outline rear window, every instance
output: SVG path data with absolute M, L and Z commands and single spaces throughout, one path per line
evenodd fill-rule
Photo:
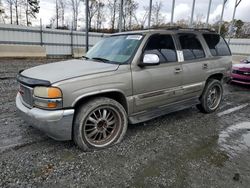
M 184 60 L 190 60 L 204 58 L 205 56 L 205 55 L 204 51 L 200 42 L 196 37 L 196 35 L 192 34 L 179 34 L 179 39 L 181 47 L 183 52 Z
M 227 44 L 223 38 L 219 35 L 215 34 L 203 34 L 203 36 L 209 48 L 212 55 L 215 56 L 227 56 L 231 55 L 230 49 L 229 48 Z

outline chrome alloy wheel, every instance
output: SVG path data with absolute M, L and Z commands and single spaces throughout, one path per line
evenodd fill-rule
M 107 145 L 113 141 L 117 137 L 119 132 L 121 128 L 121 120 L 119 114 L 119 113 L 114 107 L 110 106 L 102 106 L 92 111 L 87 117 L 84 123 L 82 131 L 88 143 L 96 147 L 103 147 Z
M 220 87 L 219 87 L 215 85 L 215 86 L 210 89 L 208 93 L 207 99 L 207 103 L 208 107 L 212 110 L 216 109 L 220 103 L 222 97 L 222 93 Z

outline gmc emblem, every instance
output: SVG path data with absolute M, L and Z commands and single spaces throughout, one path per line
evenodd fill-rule
M 22 96 L 24 95 L 24 91 L 22 89 L 20 85 L 18 91 Z

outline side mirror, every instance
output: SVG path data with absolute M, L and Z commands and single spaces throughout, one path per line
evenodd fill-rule
M 143 66 L 153 66 L 158 65 L 160 64 L 160 60 L 158 55 L 154 54 L 145 54 L 143 58 L 143 62 L 140 64 Z

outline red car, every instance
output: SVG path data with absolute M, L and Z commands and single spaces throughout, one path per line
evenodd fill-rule
M 231 79 L 232 82 L 243 84 L 250 85 L 250 55 L 247 59 L 243 60 L 238 64 L 234 64 L 232 68 Z

